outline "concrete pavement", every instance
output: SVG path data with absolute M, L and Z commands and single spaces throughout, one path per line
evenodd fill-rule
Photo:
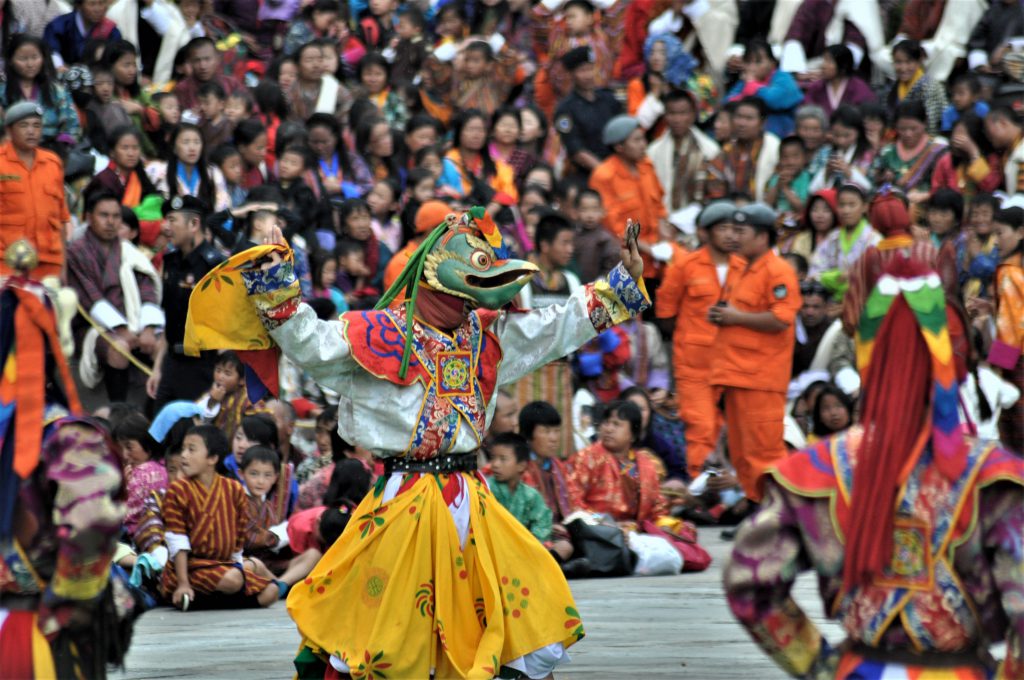
M 711 680 L 773 680 L 787 677 L 756 648 L 729 613 L 721 589 L 721 570 L 731 545 L 718 539 L 718 529 L 704 529 L 700 539 L 714 557 L 713 565 L 703 573 L 664 577 L 571 581 L 588 636 L 571 649 L 573 661 L 556 675 L 562 678 L 639 678 Z M 291 660 L 300 641 L 282 602 L 268 609 L 179 613 L 166 607 L 146 613 L 138 624 L 127 661 L 127 674 L 114 673 L 111 677 L 132 680 L 164 678 L 274 680 L 292 677 Z M 835 624 L 823 624 L 814 578 L 805 574 L 794 589 L 797 600 L 835 643 L 843 638 Z

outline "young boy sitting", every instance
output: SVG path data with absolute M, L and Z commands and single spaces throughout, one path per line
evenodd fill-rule
M 979 118 L 984 118 L 990 109 L 988 103 L 982 100 L 982 91 L 981 82 L 976 74 L 966 73 L 954 79 L 951 89 L 951 102 L 942 112 L 940 130 L 947 135 L 963 114 L 968 111 L 973 111 Z
M 218 475 L 216 469 L 218 461 L 229 453 L 228 441 L 220 430 L 210 424 L 192 427 L 185 437 L 182 453 L 181 468 L 185 477 L 170 484 L 163 506 L 166 540 L 173 566 L 163 570 L 161 588 L 163 594 L 176 607 L 186 611 L 199 595 L 241 595 L 247 605 L 255 598 L 259 606 L 268 606 L 279 598 L 284 587 L 267 578 L 245 569 L 242 565 L 242 549 L 246 536 L 248 509 L 245 491 L 237 481 Z
M 778 212 L 780 226 L 793 229 L 798 227 L 808 198 L 810 184 L 812 177 L 807 168 L 807 154 L 805 144 L 801 138 L 795 135 L 784 138 L 780 143 L 779 160 L 775 173 L 768 182 L 764 196 L 764 201 Z
M 614 236 L 604 227 L 605 213 L 600 194 L 587 187 L 580 189 L 575 199 L 577 226 L 574 244 L 574 263 L 582 284 L 591 283 L 612 269 L 620 259 L 619 245 Z
M 278 183 L 283 199 L 283 206 L 293 213 L 302 225 L 313 225 L 318 223 L 320 216 L 320 206 L 315 195 L 303 178 L 311 163 L 312 152 L 308 147 L 297 145 L 288 145 L 278 159 Z
M 458 108 L 466 109 L 477 108 L 490 117 L 507 99 L 509 94 L 516 83 L 517 61 L 515 52 L 509 47 L 505 46 L 501 36 L 492 37 L 493 44 L 501 43 L 496 51 L 492 44 L 480 40 L 471 42 L 465 47 L 456 68 L 453 80 L 453 101 Z
M 530 451 L 525 439 L 521 435 L 507 431 L 496 436 L 490 446 L 489 455 L 491 470 L 490 488 L 495 498 L 541 542 L 549 542 L 552 532 L 552 511 L 546 504 L 542 495 L 535 489 L 520 482 L 530 460 Z
M 286 519 L 279 516 L 276 504 L 268 500 L 268 495 L 274 490 L 281 472 L 281 459 L 275 450 L 264 446 L 252 446 L 244 453 L 241 463 L 241 472 L 247 491 L 248 510 L 246 532 L 245 553 L 253 558 L 253 572 L 271 579 L 275 572 L 280 572 L 279 580 L 289 587 L 307 575 L 323 554 L 317 548 L 309 548 L 295 556 L 289 548 Z
M 198 91 L 199 105 L 202 116 L 200 127 L 205 149 L 214 149 L 231 141 L 235 125 L 225 114 L 227 95 L 224 89 L 219 83 L 213 81 L 202 84 Z
M 424 37 L 427 25 L 423 12 L 415 6 L 407 6 L 400 9 L 395 27 L 397 38 L 393 40 L 391 46 L 384 51 L 385 57 L 392 56 L 391 85 L 398 91 L 415 81 L 426 59 L 429 47 L 428 42 Z
M 203 418 L 224 432 L 234 434 L 243 416 L 252 414 L 265 409 L 258 408 L 249 401 L 244 378 L 244 365 L 233 351 L 225 351 L 218 356 L 214 369 L 214 381 L 208 392 L 195 402 L 204 409 Z

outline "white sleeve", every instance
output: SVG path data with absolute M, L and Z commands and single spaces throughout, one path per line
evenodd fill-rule
M 140 12 L 141 17 L 147 21 L 159 35 L 164 36 L 171 27 L 172 18 L 168 9 L 159 0 L 146 7 L 142 8 Z
M 98 323 L 108 330 L 127 325 L 127 319 L 110 302 L 105 299 L 101 299 L 94 303 L 88 314 Z
M 981 66 L 988 64 L 989 59 L 986 51 L 981 49 L 970 50 L 968 54 L 968 66 L 971 71 Z
M 171 560 L 178 552 L 185 551 L 191 551 L 191 544 L 188 536 L 184 534 L 180 534 L 172 532 L 165 532 L 165 540 Z
M 289 545 L 289 538 L 287 532 L 287 520 L 269 528 L 270 532 L 277 536 L 279 540 L 277 545 L 273 550 L 280 550 Z
M 649 93 L 642 101 L 636 113 L 636 117 L 642 127 L 646 130 L 650 129 L 654 125 L 664 112 L 664 106 L 660 99 Z
M 270 331 L 270 335 L 289 359 L 312 376 L 316 382 L 335 391 L 339 391 L 341 375 L 356 366 L 344 333 L 344 321 L 320 321 L 311 307 L 301 303 L 294 315 L 277 328 Z
M 804 73 L 807 69 L 807 60 L 805 51 L 802 44 L 798 40 L 790 39 L 784 43 L 780 60 L 780 70 L 791 73 Z
M 163 328 L 166 322 L 164 310 L 159 306 L 152 303 L 143 303 L 141 310 L 140 322 L 143 328 L 151 326 L 156 327 Z

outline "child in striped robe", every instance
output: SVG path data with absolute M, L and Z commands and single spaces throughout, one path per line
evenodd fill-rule
M 261 576 L 243 567 L 242 554 L 249 512 L 245 490 L 237 481 L 216 474 L 217 460 L 227 455 L 230 449 L 226 438 L 220 430 L 211 425 L 200 425 L 192 428 L 185 437 L 181 465 L 185 478 L 173 482 L 168 489 L 163 506 L 166 540 L 172 564 L 163 571 L 161 589 L 176 607 L 187 608 L 197 597 L 215 594 L 236 595 L 250 604 L 254 598 L 260 606 L 268 606 L 278 599 L 284 589 L 271 579 Z

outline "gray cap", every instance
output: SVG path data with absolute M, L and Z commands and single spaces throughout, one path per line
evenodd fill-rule
M 640 126 L 636 118 L 626 115 L 618 115 L 609 120 L 603 128 L 602 137 L 602 143 L 607 146 L 613 146 L 622 142 L 636 129 Z
M 737 209 L 733 217 L 733 221 L 738 224 L 749 224 L 755 228 L 760 229 L 773 229 L 777 218 L 777 213 L 764 203 L 759 202 L 755 202 Z
M 27 118 L 35 116 L 43 118 L 43 109 L 37 104 L 33 102 L 23 100 L 16 103 L 7 109 L 4 118 L 5 122 L 5 126 L 9 126 Z
M 737 209 L 735 205 L 729 201 L 717 201 L 705 207 L 698 217 L 697 222 L 697 227 L 705 229 L 712 227 L 719 223 L 732 220 L 733 216 Z

